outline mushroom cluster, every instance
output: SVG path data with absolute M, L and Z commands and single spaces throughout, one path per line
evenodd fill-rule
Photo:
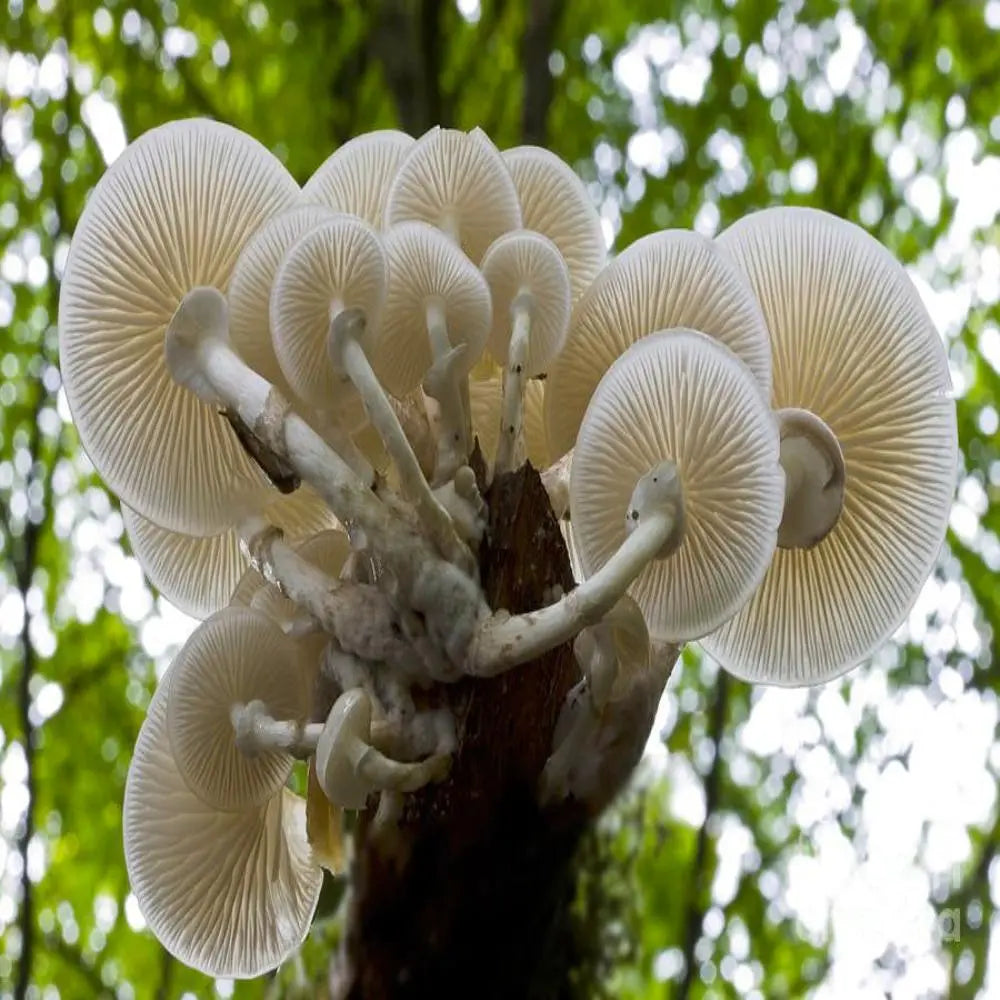
M 572 641 L 581 677 L 567 698 L 537 790 L 541 804 L 573 797 L 596 812 L 610 800 L 634 767 L 680 645 L 697 639 L 732 674 L 761 684 L 819 684 L 860 663 L 903 620 L 941 547 L 957 468 L 956 424 L 944 348 L 904 269 L 854 224 L 808 208 L 772 208 L 747 216 L 714 240 L 676 229 L 645 236 L 608 262 L 600 219 L 581 180 L 551 151 L 527 146 L 500 152 L 483 132 L 434 128 L 418 139 L 390 130 L 359 136 L 334 153 L 301 189 L 272 153 L 239 130 L 198 118 L 154 128 L 129 146 L 93 191 L 72 241 L 59 300 L 60 358 L 67 396 L 85 451 L 120 500 L 133 549 L 157 589 L 201 622 L 159 684 L 140 734 L 126 785 L 124 832 L 129 878 L 149 925 L 172 954 L 209 974 L 244 977 L 275 967 L 303 941 L 317 901 L 322 869 L 343 866 L 339 813 L 389 803 L 443 778 L 458 747 L 453 717 L 432 695 L 457 679 L 493 676 Z M 476 559 L 486 523 L 486 486 L 530 461 L 535 463 L 571 550 L 578 585 L 546 606 L 520 615 L 487 606 Z M 307 798 L 289 790 L 296 761 L 308 762 Z

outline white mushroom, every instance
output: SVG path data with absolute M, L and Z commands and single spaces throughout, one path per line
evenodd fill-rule
M 213 285 L 225 291 L 239 254 L 254 231 L 270 217 L 292 205 L 299 188 L 280 162 L 254 139 L 226 125 L 200 118 L 173 122 L 147 132 L 129 146 L 103 176 L 88 201 L 73 238 L 61 287 L 59 314 L 61 370 L 71 410 L 84 447 L 109 487 L 130 507 L 167 529 L 201 535 L 217 533 L 233 523 L 235 511 L 257 509 L 272 491 L 217 407 L 207 405 L 174 383 L 164 362 L 164 334 L 184 294 L 199 285 Z
M 864 230 L 846 221 L 810 208 L 769 209 L 746 217 L 718 238 L 746 272 L 762 304 L 771 336 L 774 361 L 772 405 L 778 410 L 788 491 L 777 551 L 759 589 L 735 618 L 701 642 L 729 671 L 749 680 L 786 685 L 816 684 L 840 675 L 870 654 L 904 619 L 936 559 L 945 533 L 955 484 L 958 455 L 955 409 L 946 354 L 936 329 L 903 267 Z
M 213 977 L 253 978 L 275 968 L 299 947 L 308 932 L 322 884 L 322 871 L 314 864 L 306 836 L 304 802 L 283 787 L 261 805 L 228 813 L 208 805 L 189 790 L 173 759 L 167 725 L 167 699 L 173 673 L 170 669 L 154 695 L 135 748 L 126 783 L 123 813 L 123 831 L 128 878 L 147 924 L 166 949 L 180 961 Z

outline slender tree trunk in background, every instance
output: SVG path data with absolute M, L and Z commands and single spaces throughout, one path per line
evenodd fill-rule
M 588 819 L 576 806 L 545 813 L 536 806 L 536 784 L 550 750 L 553 729 L 565 695 L 579 676 L 569 643 L 538 660 L 490 680 L 467 680 L 441 690 L 456 719 L 460 745 L 448 780 L 409 798 L 397 827 L 381 835 L 367 814 L 357 836 L 343 961 L 334 975 L 341 980 L 336 995 L 355 1000 L 405 1000 L 412 997 L 548 998 L 568 997 L 569 970 L 577 964 L 569 909 L 574 895 L 573 856 Z M 487 496 L 490 507 L 489 531 L 480 551 L 482 581 L 491 606 L 521 613 L 551 601 L 552 586 L 571 587 L 572 577 L 563 539 L 536 471 L 529 467 L 497 478 Z

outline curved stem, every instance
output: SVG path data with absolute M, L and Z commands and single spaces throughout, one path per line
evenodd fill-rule
M 461 369 L 465 346 L 453 347 L 448 333 L 446 316 L 443 304 L 440 300 L 430 300 L 426 306 L 426 324 L 433 362 L 424 380 L 424 391 L 440 405 L 437 461 L 434 478 L 435 484 L 447 481 L 467 458 L 471 438 L 467 431 L 467 406 L 463 401 L 461 387 L 467 381 Z
M 354 740 L 349 751 L 349 759 L 357 777 L 374 790 L 383 791 L 412 792 L 434 781 L 439 780 L 447 773 L 450 761 L 446 755 L 436 755 L 415 763 L 402 763 L 388 758 L 373 746 L 360 740 Z
M 657 556 L 672 537 L 678 520 L 670 509 L 653 512 L 640 522 L 603 567 L 557 602 L 541 610 L 514 616 L 494 615 L 483 623 L 473 641 L 465 667 L 467 673 L 476 676 L 491 676 L 538 657 L 575 636 L 582 628 L 595 623 L 609 611 L 649 562 Z
M 530 297 L 519 294 L 512 309 L 513 329 L 508 350 L 508 363 L 504 379 L 499 440 L 495 468 L 496 474 L 512 471 L 524 463 L 524 442 L 523 431 L 524 409 L 524 392 L 527 379 L 526 370 L 528 355 L 531 321 Z
M 303 759 L 314 753 L 323 728 L 321 723 L 304 724 L 295 720 L 277 720 L 269 714 L 263 702 L 253 701 L 248 703 L 233 705 L 230 715 L 238 748 L 248 756 L 281 750 Z

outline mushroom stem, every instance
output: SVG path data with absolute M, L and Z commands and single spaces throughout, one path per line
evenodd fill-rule
M 539 656 L 577 635 L 585 627 L 597 623 L 623 595 L 638 575 L 652 560 L 665 557 L 679 545 L 683 530 L 683 503 L 680 484 L 674 464 L 665 460 L 637 482 L 627 514 L 627 537 L 603 567 L 554 604 L 530 613 L 511 616 L 504 612 L 491 616 L 480 626 L 471 644 L 465 667 L 466 672 L 475 676 L 492 676 Z
M 355 738 L 348 746 L 347 755 L 357 777 L 374 789 L 380 791 L 412 792 L 444 777 L 450 764 L 450 756 L 443 754 L 436 754 L 420 762 L 406 763 L 393 760 L 368 743 Z
M 470 550 L 460 539 L 450 518 L 431 490 L 397 415 L 375 375 L 360 342 L 367 321 L 360 310 L 348 309 L 338 313 L 331 322 L 327 343 L 331 361 L 348 374 L 360 394 L 369 418 L 379 434 L 399 473 L 404 496 L 414 503 L 421 522 L 433 542 L 444 557 L 470 575 L 476 573 L 476 563 Z
M 263 701 L 255 700 L 248 703 L 233 705 L 230 712 L 237 748 L 248 757 L 276 751 L 285 751 L 300 759 L 305 759 L 314 753 L 323 728 L 323 723 L 304 723 L 294 720 L 278 720 L 270 715 Z
M 810 411 L 796 408 L 785 408 L 777 412 L 780 435 L 780 461 L 785 473 L 785 504 L 776 542 L 780 548 L 808 549 L 816 545 L 833 530 L 843 509 L 846 475 L 844 459 L 838 440 L 826 423 Z
M 439 299 L 431 299 L 426 306 L 426 324 L 433 362 L 425 377 L 423 387 L 428 396 L 436 400 L 439 406 L 438 452 L 434 480 L 436 485 L 447 481 L 467 459 L 471 438 L 469 431 L 468 406 L 462 396 L 462 384 L 467 384 L 461 360 L 465 350 L 464 345 L 454 349 L 450 342 L 444 305 Z
M 242 361 L 229 346 L 225 297 L 215 288 L 197 287 L 186 295 L 167 328 L 165 343 L 166 362 L 174 378 L 213 405 L 221 404 L 235 411 L 264 446 L 281 458 L 318 491 L 350 534 L 353 546 L 377 560 L 382 574 L 391 580 L 395 605 L 423 615 L 431 642 L 448 654 L 454 675 L 461 669 L 466 650 L 485 609 L 482 591 L 474 579 L 437 555 L 429 543 L 390 511 L 302 418 L 292 412 L 280 393 Z
M 514 300 L 511 309 L 513 328 L 508 350 L 508 363 L 504 378 L 500 433 L 495 466 L 496 475 L 517 469 L 525 461 L 523 431 L 524 409 L 524 394 L 526 382 L 526 369 L 530 339 L 532 308 L 532 295 L 522 290 Z
M 541 472 L 540 477 L 549 499 L 555 517 L 559 520 L 570 517 L 570 483 L 573 452 L 572 450 Z

